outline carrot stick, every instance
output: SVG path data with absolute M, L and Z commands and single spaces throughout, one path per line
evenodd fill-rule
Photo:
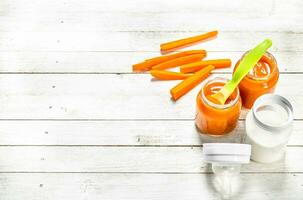
M 172 97 L 175 101 L 177 100 L 188 92 L 192 89 L 208 76 L 209 74 L 215 67 L 211 65 L 208 66 L 202 69 L 190 77 L 184 80 L 178 84 L 173 88 L 170 91 Z
M 161 70 L 162 70 L 175 67 L 186 64 L 193 62 L 195 62 L 200 60 L 206 56 L 205 54 L 192 54 L 194 55 L 190 55 L 173 59 L 159 64 L 152 67 L 152 69 Z
M 187 78 L 193 75 L 189 74 L 185 74 L 177 72 L 168 71 L 158 70 L 151 70 L 150 73 L 152 76 L 158 79 L 163 80 L 182 80 Z
M 148 61 L 153 62 L 153 64 L 157 64 L 173 59 L 180 57 L 183 57 L 188 55 L 199 54 L 205 54 L 206 56 L 206 50 L 187 50 L 189 51 L 185 51 L 179 52 L 174 54 L 166 55 L 161 56 L 145 60 Z
M 212 60 L 205 60 L 197 62 L 187 64 L 180 66 L 180 72 L 185 73 L 189 73 L 198 71 L 205 67 L 209 65 L 213 65 L 216 69 L 221 68 L 226 68 L 231 66 L 231 60 L 229 59 L 216 59 Z
M 150 66 L 147 66 L 149 65 L 145 62 L 140 62 L 142 63 L 133 64 L 132 67 L 133 71 L 138 71 L 136 72 L 143 71 L 141 72 L 149 70 Z
M 218 31 L 213 31 L 199 35 L 191 37 L 178 40 L 165 43 L 161 44 L 160 43 L 160 47 L 161 51 L 169 51 L 176 48 L 179 48 L 190 45 L 194 43 L 204 41 L 206 40 L 214 37 L 217 36 L 218 32 Z
M 152 67 L 153 66 L 161 63 L 170 60 L 180 57 L 183 57 L 188 55 L 199 54 L 205 54 L 206 56 L 206 51 L 204 50 L 189 50 L 187 51 L 179 52 L 174 54 L 162 56 L 155 57 L 155 58 L 148 59 L 143 62 L 136 64 L 133 65 L 133 71 L 146 71 L 151 69 Z

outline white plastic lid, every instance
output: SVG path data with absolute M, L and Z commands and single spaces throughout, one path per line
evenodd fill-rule
M 251 145 L 247 144 L 227 143 L 204 143 L 203 146 L 203 157 L 205 161 L 205 162 L 212 163 L 221 163 L 236 164 L 240 164 L 249 163 L 250 159 L 251 151 Z

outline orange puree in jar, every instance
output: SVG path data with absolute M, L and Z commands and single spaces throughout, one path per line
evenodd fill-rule
M 264 94 L 274 92 L 275 87 L 277 83 L 279 76 L 279 72 L 276 61 L 272 54 L 267 52 L 263 56 L 258 62 L 255 66 L 242 80 L 239 85 L 240 93 L 242 100 L 243 106 L 247 108 L 251 108 L 258 97 Z M 237 67 L 241 59 L 235 65 L 234 72 Z
M 203 84 L 201 91 L 198 94 L 196 99 L 197 107 L 197 112 L 195 122 L 197 127 L 201 133 L 209 134 L 216 136 L 220 136 L 228 133 L 234 129 L 237 123 L 240 114 L 241 106 L 241 100 L 238 87 L 227 100 L 224 105 L 219 105 L 210 97 L 217 92 L 226 84 L 228 80 L 224 78 L 213 78 L 215 79 L 206 80 Z

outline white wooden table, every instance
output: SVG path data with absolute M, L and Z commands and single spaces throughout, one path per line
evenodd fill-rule
M 209 50 L 209 58 L 221 58 L 230 57 L 234 62 L 241 57 L 242 53 L 268 36 L 274 41 L 271 51 L 277 59 L 281 73 L 277 92 L 290 100 L 295 109 L 294 131 L 288 146 L 285 161 L 265 165 L 254 163 L 244 166 L 240 176 L 243 186 L 234 199 L 275 199 L 303 199 L 303 44 L 303 2 L 299 0 L 271 0 L 235 1 L 213 0 L 209 1 L 197 0 L 150 1 L 146 0 L 64 0 L 60 1 L 46 0 L 0 0 L 0 155 L 0 200 L 97 199 L 163 200 L 174 199 L 220 199 L 213 186 L 213 176 L 210 169 L 201 159 L 202 142 L 194 126 L 195 98 L 199 86 L 175 104 L 170 100 L 169 89 L 178 82 L 152 82 L 149 74 L 133 74 L 130 65 L 158 54 L 159 43 L 216 29 L 220 30 L 218 39 L 192 47 Z M 244 109 L 237 128 L 231 135 L 216 141 L 243 142 L 245 111 Z M 217 72 L 214 76 L 230 77 L 230 70 Z

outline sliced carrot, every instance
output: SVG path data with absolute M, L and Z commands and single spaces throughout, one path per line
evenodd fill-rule
M 191 37 L 178 40 L 165 43 L 161 44 L 160 43 L 160 47 L 161 51 L 166 52 L 164 51 L 169 51 L 174 49 L 179 48 L 193 44 L 197 42 L 199 42 L 207 40 L 216 37 L 218 33 L 218 31 L 212 31 L 203 34 Z
M 160 80 L 182 80 L 187 78 L 193 75 L 190 74 L 187 74 L 176 72 L 160 70 L 151 70 L 150 73 L 152 76 Z
M 202 69 L 190 77 L 184 80 L 178 84 L 173 88 L 170 91 L 172 97 L 175 101 L 177 100 L 188 92 L 196 86 L 207 77 L 212 70 L 216 68 L 215 67 L 211 65 L 208 66 Z
M 189 50 L 187 51 L 179 52 L 174 54 L 162 56 L 159 56 L 154 58 L 148 59 L 143 62 L 136 64 L 133 65 L 133 71 L 146 71 L 151 69 L 152 67 L 153 66 L 161 63 L 164 62 L 180 57 L 183 57 L 188 55 L 199 54 L 205 54 L 206 57 L 206 51 L 204 50 Z
M 180 66 L 180 72 L 185 73 L 189 73 L 198 71 L 205 67 L 209 65 L 213 65 L 216 68 L 226 68 L 231 66 L 231 60 L 229 59 L 215 59 L 213 60 L 205 60 L 192 63 L 187 64 Z
M 145 71 L 149 70 L 151 66 L 147 65 L 149 64 L 145 62 L 140 62 L 142 63 L 133 64 L 132 67 L 133 71 Z
M 152 67 L 152 69 L 158 70 L 162 70 L 171 68 L 179 66 L 193 62 L 196 62 L 200 60 L 206 56 L 205 54 L 192 54 L 194 55 L 190 55 L 173 59 L 159 64 Z
M 188 55 L 199 54 L 205 54 L 206 56 L 206 50 L 187 50 L 189 51 L 185 51 L 179 52 L 174 54 L 166 55 L 161 56 L 145 60 L 148 61 L 149 61 L 153 63 L 153 64 L 157 64 L 173 59 L 180 57 L 183 57 Z

